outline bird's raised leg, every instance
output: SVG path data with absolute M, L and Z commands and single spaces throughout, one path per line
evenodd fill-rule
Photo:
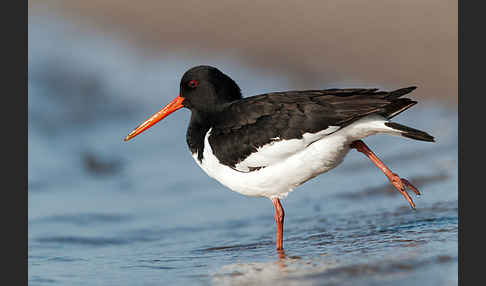
M 278 198 L 272 198 L 272 202 L 274 206 L 275 212 L 274 217 L 276 224 L 276 249 L 278 250 L 282 250 L 283 248 L 283 229 L 284 219 L 285 213 L 284 215 L 284 210 Z
M 415 204 L 409 195 L 405 190 L 405 186 L 406 187 L 410 188 L 415 194 L 420 195 L 420 191 L 407 180 L 403 178 L 401 178 L 390 170 L 368 147 L 363 141 L 358 140 L 351 143 L 350 147 L 355 149 L 360 152 L 364 154 L 385 174 L 392 184 L 405 198 L 409 203 L 412 208 L 415 208 Z

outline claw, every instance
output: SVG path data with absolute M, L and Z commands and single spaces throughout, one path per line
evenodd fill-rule
M 415 205 L 412 199 L 408 193 L 405 190 L 404 186 L 399 187 L 394 184 L 393 184 L 396 189 L 401 193 L 408 202 L 413 210 L 414 208 L 415 210 Z
M 418 196 L 422 195 L 421 194 L 420 191 L 407 180 L 408 179 L 401 178 L 402 183 L 410 189 Z

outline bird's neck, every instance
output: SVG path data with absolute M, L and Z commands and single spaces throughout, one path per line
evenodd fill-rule
M 204 140 L 207 133 L 211 127 L 213 121 L 211 118 L 210 114 L 203 113 L 193 110 L 191 113 L 191 118 L 189 126 L 187 130 L 186 136 L 186 140 L 189 148 L 192 154 L 198 153 L 198 159 L 201 161 L 203 157 L 204 144 Z

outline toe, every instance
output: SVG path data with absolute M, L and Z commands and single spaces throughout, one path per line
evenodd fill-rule
M 413 191 L 417 196 L 421 195 L 420 191 L 414 186 L 406 179 L 402 178 L 401 180 L 403 184 Z

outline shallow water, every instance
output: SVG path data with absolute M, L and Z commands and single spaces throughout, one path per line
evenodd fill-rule
M 246 285 L 278 283 L 282 285 L 457 285 L 457 245 L 458 223 L 457 200 L 457 113 L 432 102 L 421 103 L 393 120 L 427 131 L 436 137 L 437 143 L 429 143 L 382 135 L 371 137 L 364 140 L 393 171 L 407 178 L 421 190 L 422 197 L 413 196 L 417 210 L 412 210 L 398 192 L 394 191 L 384 176 L 361 154 L 350 152 L 339 167 L 308 182 L 291 193 L 283 202 L 286 213 L 283 254 L 274 250 L 273 206 L 268 199 L 245 197 L 230 191 L 207 176 L 195 164 L 185 144 L 185 132 L 189 119 L 189 110 L 179 111 L 127 144 L 121 140 L 134 127 L 177 94 L 179 78 L 184 70 L 207 59 L 168 57 L 148 58 L 105 37 L 90 35 L 70 37 L 69 25 L 31 17 L 29 21 L 29 117 L 28 272 L 30 285 L 142 285 L 185 284 Z M 216 58 L 210 60 L 239 81 L 246 95 L 291 88 L 282 74 L 267 75 L 247 68 L 242 63 Z

